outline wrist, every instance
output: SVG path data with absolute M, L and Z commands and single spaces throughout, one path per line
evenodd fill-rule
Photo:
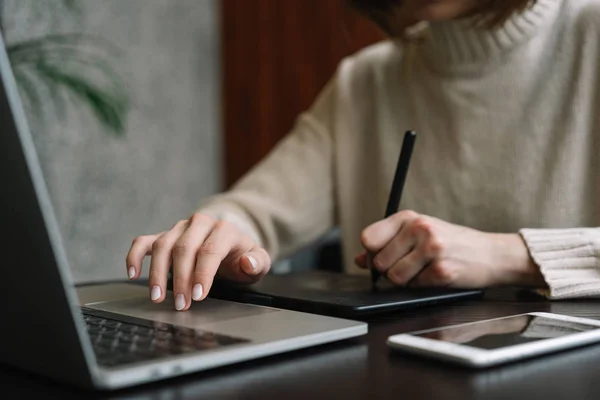
M 494 256 L 497 261 L 496 276 L 496 280 L 500 285 L 515 286 L 520 286 L 536 288 L 542 288 L 547 286 L 544 278 L 539 268 L 530 255 L 529 251 L 524 241 L 520 235 L 516 234 L 494 234 L 495 248 Z

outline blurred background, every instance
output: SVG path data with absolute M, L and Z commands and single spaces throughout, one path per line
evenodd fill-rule
M 204 197 L 226 189 L 257 162 L 290 130 L 298 113 L 306 109 L 332 75 L 340 59 L 381 38 L 380 33 L 348 9 L 342 0 L 0 0 L 1 28 L 60 225 L 74 278 L 78 283 L 125 278 L 124 258 L 134 236 L 168 230 L 174 222 L 189 216 Z M 295 268 L 325 267 L 337 256 L 334 232 L 288 260 L 278 260 L 273 271 L 280 272 Z

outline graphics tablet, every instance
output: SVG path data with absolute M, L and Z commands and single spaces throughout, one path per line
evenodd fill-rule
M 251 285 L 242 285 L 224 281 L 215 280 L 209 296 L 216 298 L 332 316 L 353 317 L 412 308 L 432 304 L 480 297 L 484 291 L 476 290 L 433 289 L 410 289 L 392 286 L 389 282 L 380 281 L 376 292 L 372 290 L 370 279 L 364 276 L 355 276 L 332 272 L 318 271 L 305 271 L 283 275 L 267 275 L 258 283 Z

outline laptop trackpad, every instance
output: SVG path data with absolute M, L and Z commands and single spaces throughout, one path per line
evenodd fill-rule
M 160 304 L 153 303 L 146 297 L 87 304 L 86 307 L 156 321 L 195 328 L 204 327 L 209 324 L 275 312 L 279 310 L 208 298 L 200 302 L 193 302 L 189 310 L 182 312 L 175 311 L 173 299 L 168 297 Z

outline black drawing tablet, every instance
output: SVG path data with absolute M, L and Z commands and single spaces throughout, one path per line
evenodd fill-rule
M 484 291 L 479 290 L 431 289 L 411 289 L 395 287 L 383 278 L 379 281 L 377 291 L 372 291 L 370 277 L 346 275 L 340 273 L 317 271 L 305 271 L 283 275 L 267 275 L 260 282 L 250 285 L 241 285 L 216 279 L 209 295 L 214 298 L 235 301 L 340 317 L 355 317 L 418 307 L 438 303 L 481 297 Z

